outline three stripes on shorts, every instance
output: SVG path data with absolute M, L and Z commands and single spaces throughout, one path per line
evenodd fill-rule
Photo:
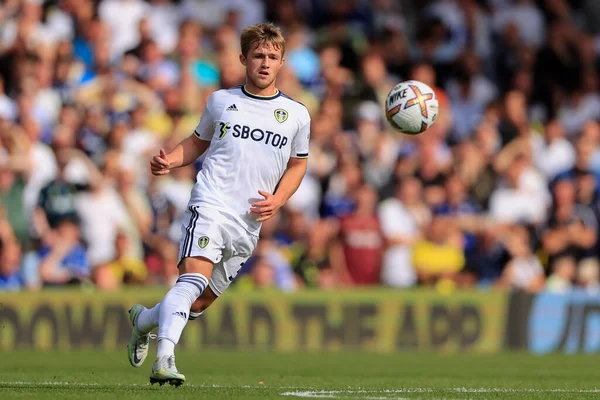
M 181 258 L 190 257 L 193 244 L 194 232 L 198 218 L 199 218 L 199 214 L 197 210 L 198 206 L 190 206 L 189 210 L 191 214 L 190 220 L 186 228 L 186 234 L 181 254 Z

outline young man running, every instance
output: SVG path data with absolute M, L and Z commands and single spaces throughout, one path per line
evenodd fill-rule
M 149 310 L 137 303 L 129 311 L 133 329 L 128 349 L 131 366 L 140 367 L 148 354 L 149 332 L 158 325 L 158 351 L 150 376 L 150 383 L 181 385 L 186 377 L 176 369 L 174 349 L 188 320 L 197 318 L 219 296 L 226 290 L 255 248 L 262 222 L 271 218 L 298 188 L 306 171 L 310 130 L 310 118 L 306 107 L 281 93 L 275 86 L 277 74 L 284 63 L 285 41 L 279 29 L 271 24 L 258 24 L 246 28 L 241 35 L 241 62 L 246 68 L 246 85 L 212 93 L 199 123 L 193 134 L 178 145 L 168 154 L 163 150 L 150 161 L 153 175 L 166 175 L 171 169 L 188 165 L 206 152 L 206 156 L 191 195 L 182 226 L 183 238 L 180 245 L 179 279 L 160 303 Z

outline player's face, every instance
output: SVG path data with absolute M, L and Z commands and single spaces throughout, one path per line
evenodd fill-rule
M 268 43 L 259 43 L 258 46 L 254 46 L 248 51 L 247 58 L 240 54 L 240 60 L 246 67 L 247 80 L 258 89 L 265 89 L 274 86 L 275 79 L 280 69 L 285 61 L 283 57 L 281 48 L 277 48 Z

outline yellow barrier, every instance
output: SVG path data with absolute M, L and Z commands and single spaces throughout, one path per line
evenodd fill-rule
M 304 292 L 291 295 L 271 292 L 228 292 L 212 306 L 200 319 L 189 322 L 180 344 L 187 349 L 222 348 L 287 351 L 352 349 L 385 352 L 420 350 L 450 352 L 462 351 L 493 352 L 501 350 L 506 322 L 507 294 L 494 292 L 486 293 L 468 292 L 443 295 L 427 290 L 397 291 L 379 289 L 347 292 Z M 161 299 L 165 290 L 143 289 L 111 294 L 90 293 L 78 291 L 57 291 L 37 293 L 0 294 L 0 349 L 5 350 L 17 347 L 38 349 L 119 348 L 127 343 L 131 330 L 126 310 L 136 301 L 151 306 Z

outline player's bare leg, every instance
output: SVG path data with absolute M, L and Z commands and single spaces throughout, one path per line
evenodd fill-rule
M 204 311 L 215 301 L 218 297 L 209 286 L 203 292 L 201 296 L 195 301 L 191 308 L 189 320 L 193 320 L 199 318 Z

